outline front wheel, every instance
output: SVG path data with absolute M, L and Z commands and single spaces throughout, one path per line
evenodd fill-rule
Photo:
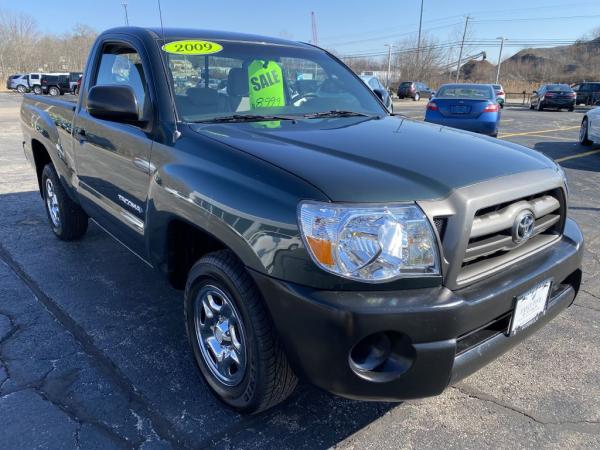
M 27 90 L 25 86 L 23 85 L 18 85 L 16 89 L 20 94 L 22 94 L 26 93 Z
M 87 230 L 88 224 L 88 217 L 78 204 L 73 201 L 68 195 L 60 181 L 58 176 L 52 164 L 47 164 L 42 171 L 42 190 L 45 207 L 51 228 L 55 235 L 60 239 L 66 241 L 71 241 L 81 238 Z
M 413 99 L 415 101 L 419 101 L 420 99 L 420 94 L 418 93 L 416 93 Z
M 544 108 L 541 101 L 539 101 L 537 105 L 537 111 L 543 111 Z
M 284 400 L 293 392 L 298 381 L 289 365 L 269 314 L 258 289 L 242 264 L 230 250 L 222 250 L 204 256 L 191 269 L 186 283 L 184 307 L 186 329 L 196 362 L 206 382 L 219 399 L 231 407 L 243 413 L 255 413 L 269 408 Z
M 592 144 L 592 142 L 589 138 L 588 129 L 588 121 L 587 117 L 584 117 L 580 127 L 579 137 L 579 141 L 581 145 L 588 146 Z
M 49 94 L 52 96 L 59 96 L 60 94 L 60 90 L 56 87 L 53 86 L 49 88 Z
M 36 86 L 33 87 L 33 90 L 34 94 L 39 95 L 43 94 L 42 93 L 42 91 L 41 86 L 36 85 Z

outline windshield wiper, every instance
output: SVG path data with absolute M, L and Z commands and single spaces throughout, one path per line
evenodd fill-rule
M 269 121 L 282 120 L 297 120 L 298 117 L 289 116 L 267 115 L 254 115 L 236 114 L 224 116 L 200 120 L 196 121 L 192 121 L 192 123 L 222 123 L 245 122 Z
M 339 110 L 335 109 L 337 110 L 333 110 L 327 111 L 304 114 L 303 117 L 310 119 L 317 118 L 340 117 L 351 117 L 355 116 L 360 117 L 375 117 L 375 115 L 371 115 L 364 113 L 352 111 L 344 110 Z

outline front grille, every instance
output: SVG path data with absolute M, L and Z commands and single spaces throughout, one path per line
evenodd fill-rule
M 565 199 L 561 188 L 479 209 L 475 214 L 468 242 L 462 260 L 462 265 L 457 280 L 459 284 L 466 283 L 493 271 L 514 260 L 519 259 L 557 239 L 562 233 L 566 215 Z M 535 218 L 533 233 L 529 239 L 522 243 L 515 243 L 512 234 L 512 228 L 518 214 L 524 210 L 531 210 Z

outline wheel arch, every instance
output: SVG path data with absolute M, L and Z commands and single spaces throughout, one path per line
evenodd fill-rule
M 52 163 L 52 160 L 48 151 L 42 142 L 34 138 L 31 141 L 32 154 L 33 154 L 35 169 L 38 182 L 39 194 L 43 196 L 42 183 L 42 173 L 44 168 L 48 163 Z

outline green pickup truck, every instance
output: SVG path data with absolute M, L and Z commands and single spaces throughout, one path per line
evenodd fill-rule
M 91 50 L 77 102 L 26 94 L 21 108 L 24 152 L 35 169 L 51 230 L 66 242 L 84 237 L 90 219 L 184 292 L 185 323 L 193 355 L 208 386 L 224 403 L 244 413 L 255 413 L 281 402 L 294 390 L 299 376 L 334 394 L 357 399 L 395 401 L 439 394 L 450 384 L 469 375 L 536 331 L 572 303 L 580 286 L 583 237 L 576 223 L 567 217 L 568 188 L 562 168 L 542 154 L 514 144 L 437 125 L 421 123 L 387 112 L 381 92 L 373 91 L 333 55 L 315 46 L 279 39 L 225 32 L 124 27 L 102 32 Z

